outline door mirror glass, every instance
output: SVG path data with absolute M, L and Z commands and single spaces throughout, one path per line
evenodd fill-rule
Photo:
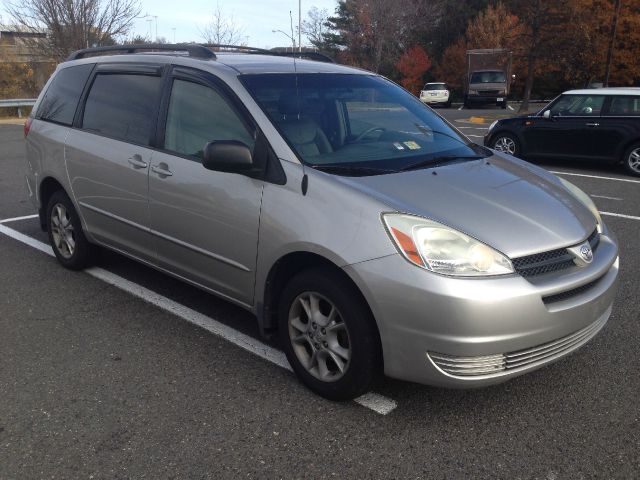
M 551 111 L 549 110 L 545 110 L 542 115 L 545 119 L 549 119 L 551 116 Z
M 236 173 L 246 172 L 250 170 L 254 167 L 251 151 L 247 145 L 242 142 L 233 140 L 221 140 L 209 142 L 205 145 L 203 155 L 203 165 L 206 169 L 225 172 Z

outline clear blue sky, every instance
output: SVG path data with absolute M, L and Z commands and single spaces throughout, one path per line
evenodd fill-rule
M 283 34 L 271 32 L 278 29 L 290 32 L 289 10 L 292 12 L 294 25 L 298 23 L 298 0 L 219 0 L 218 3 L 224 16 L 233 16 L 235 23 L 242 27 L 247 45 L 263 48 L 290 45 L 290 41 Z M 156 15 L 158 24 L 158 36 L 164 37 L 170 42 L 174 42 L 174 29 L 176 42 L 203 41 L 200 32 L 210 18 L 216 7 L 216 0 L 141 0 L 142 14 Z M 313 6 L 328 10 L 330 14 L 334 12 L 338 0 L 302 0 L 302 19 L 306 18 L 308 10 Z M 147 37 L 151 29 L 152 37 L 155 37 L 155 19 L 138 19 L 135 24 L 134 32 Z M 307 43 L 303 35 L 303 46 Z

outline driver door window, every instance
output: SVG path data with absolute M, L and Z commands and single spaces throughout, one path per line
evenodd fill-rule
M 247 129 L 243 121 L 222 96 L 214 89 L 197 83 L 176 79 L 173 84 L 165 131 L 165 149 L 186 156 L 202 159 L 204 148 L 207 143 L 217 140 L 234 140 L 244 142 L 252 151 L 255 141 L 253 136 Z
M 564 95 L 550 108 L 552 116 L 600 116 L 605 97 L 604 95 Z

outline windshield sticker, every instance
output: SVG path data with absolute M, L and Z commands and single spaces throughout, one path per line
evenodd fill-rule
M 404 142 L 403 142 L 405 146 L 411 150 L 416 150 L 421 148 L 419 144 L 418 144 L 414 141 L 406 141 Z
M 399 150 L 403 150 L 406 148 L 399 142 L 394 142 L 393 144 L 396 149 Z

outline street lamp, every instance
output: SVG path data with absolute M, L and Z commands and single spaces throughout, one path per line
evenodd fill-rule
M 274 29 L 276 30 L 272 30 L 272 33 L 280 33 L 284 35 L 291 41 L 293 46 L 292 48 L 292 52 L 296 51 L 295 50 L 296 44 L 295 37 L 289 34 L 284 31 L 279 29 Z

